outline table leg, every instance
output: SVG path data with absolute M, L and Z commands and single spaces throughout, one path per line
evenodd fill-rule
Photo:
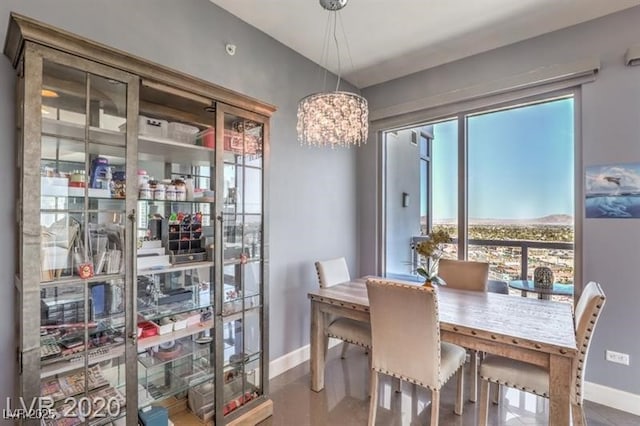
M 324 386 L 325 353 L 324 344 L 325 315 L 320 308 L 320 303 L 311 300 L 311 321 L 310 344 L 310 361 L 311 389 L 316 392 L 323 390 Z
M 570 425 L 570 397 L 571 375 L 572 368 L 571 363 L 571 358 L 564 356 L 550 354 L 549 390 L 550 392 L 550 402 L 549 425 Z
M 523 290 L 521 290 L 521 296 L 526 298 L 528 294 L 527 291 Z

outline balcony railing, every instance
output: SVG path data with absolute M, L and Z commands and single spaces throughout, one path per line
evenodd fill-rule
M 574 251 L 574 244 L 570 242 L 554 242 L 540 241 L 516 240 L 468 239 L 468 246 L 493 247 L 504 247 L 520 249 L 520 275 L 517 279 L 526 280 L 528 276 L 529 260 L 529 249 L 563 250 Z M 412 271 L 415 271 L 418 265 L 418 255 L 414 248 L 417 243 L 421 241 L 428 240 L 428 236 L 415 236 L 411 238 L 412 262 Z M 457 238 L 452 238 L 452 244 L 457 244 Z

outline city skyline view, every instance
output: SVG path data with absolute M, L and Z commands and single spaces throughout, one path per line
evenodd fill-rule
M 571 224 L 574 212 L 574 153 L 573 98 L 565 98 L 547 102 L 471 116 L 467 120 L 468 148 L 468 215 L 470 221 L 505 220 L 521 222 L 535 222 L 545 218 L 552 218 L 551 223 Z M 455 119 L 433 124 L 432 163 L 432 193 L 433 223 L 453 223 L 457 222 L 458 149 L 457 142 L 458 123 Z M 427 215 L 424 209 L 420 215 Z

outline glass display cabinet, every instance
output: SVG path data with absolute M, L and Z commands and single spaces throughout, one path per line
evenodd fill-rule
M 19 179 L 16 284 L 19 332 L 19 394 L 28 405 L 35 400 L 42 418 L 21 419 L 19 423 L 55 425 L 138 425 L 155 418 L 169 418 L 176 424 L 256 424 L 273 413 L 268 394 L 268 333 L 265 327 L 267 315 L 268 237 L 265 213 L 269 123 L 274 107 L 13 13 L 4 50 L 17 70 L 17 130 Z

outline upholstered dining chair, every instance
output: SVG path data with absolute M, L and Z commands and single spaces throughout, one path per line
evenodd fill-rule
M 438 426 L 440 389 L 457 371 L 458 385 L 454 412 L 461 416 L 463 408 L 463 390 L 464 365 L 466 354 L 464 348 L 445 342 L 441 342 L 439 320 L 437 291 L 431 288 L 378 279 L 369 279 L 367 283 L 372 335 L 371 397 L 369 416 L 369 425 L 374 426 L 377 408 L 379 375 L 384 374 L 431 389 L 431 426 Z
M 326 354 L 328 346 L 328 337 L 332 337 L 343 341 L 341 356 L 344 360 L 349 342 L 362 347 L 369 351 L 371 347 L 371 333 L 370 325 L 366 323 L 348 318 L 338 317 L 332 317 L 327 321 L 328 325 L 325 331 L 325 345 L 324 349 Z M 345 257 L 315 262 L 320 288 L 327 288 L 337 284 L 350 281 L 350 276 Z
M 571 406 L 573 425 L 587 425 L 583 405 L 583 387 L 588 352 L 592 334 L 606 300 L 605 295 L 597 282 L 589 282 L 581 295 L 575 308 L 574 321 L 578 354 L 572 365 L 572 384 L 570 390 Z M 481 383 L 481 400 L 479 424 L 483 426 L 487 426 L 489 390 L 490 383 L 516 388 L 548 398 L 549 394 L 549 373 L 547 369 L 520 361 L 514 360 L 492 355 L 487 355 L 480 368 Z
M 438 267 L 438 275 L 444 280 L 447 287 L 456 289 L 485 292 L 489 289 L 488 284 L 489 264 L 484 262 L 444 259 L 440 259 Z M 469 398 L 470 402 L 476 402 L 477 398 L 478 374 L 478 359 L 479 355 L 477 351 L 470 351 L 470 364 L 471 376 Z

